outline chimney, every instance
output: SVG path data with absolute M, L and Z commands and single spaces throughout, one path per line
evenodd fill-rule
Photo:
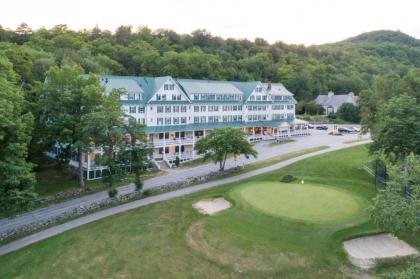
M 267 89 L 270 90 L 271 90 L 272 86 L 272 84 L 271 80 L 269 80 L 267 85 Z

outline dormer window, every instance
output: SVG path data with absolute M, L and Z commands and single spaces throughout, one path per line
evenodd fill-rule
M 174 90 L 174 84 L 164 84 L 164 90 Z
M 128 99 L 130 100 L 134 100 L 135 98 L 135 94 L 133 93 L 128 93 Z

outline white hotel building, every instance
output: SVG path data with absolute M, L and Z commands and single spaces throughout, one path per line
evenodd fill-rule
M 296 101 L 291 93 L 280 83 L 214 81 L 205 80 L 175 79 L 169 76 L 159 77 L 101 76 L 101 82 L 108 93 L 115 89 L 121 90 L 120 101 L 126 114 L 135 118 L 139 122 L 145 125 L 148 141 L 153 149 L 153 161 L 160 165 L 165 164 L 171 167 L 177 156 L 182 161 L 192 160 L 198 157 L 193 148 L 196 141 L 216 128 L 232 127 L 241 129 L 247 134 L 249 141 L 273 140 L 289 137 L 309 134 L 305 123 L 295 119 L 295 107 Z M 102 168 L 95 165 L 94 156 L 101 152 L 96 150 L 93 154 L 85 155 L 85 166 L 87 179 L 94 179 L 101 176 Z

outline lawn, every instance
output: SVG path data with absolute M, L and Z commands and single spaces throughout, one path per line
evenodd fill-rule
M 56 194 L 60 192 L 72 190 L 77 189 L 79 185 L 78 177 L 67 168 L 65 167 L 60 167 L 55 164 L 50 160 L 46 159 L 46 164 L 39 169 L 36 173 L 36 179 L 35 190 L 38 195 L 43 197 Z M 101 179 L 85 181 L 85 186 L 92 190 L 89 192 L 94 192 L 104 190 L 106 189 Z M 133 179 L 130 174 L 121 181 L 116 183 L 116 186 L 121 186 L 126 185 L 132 183 Z M 153 170 L 145 173 L 144 178 L 145 179 L 156 176 L 162 174 L 162 172 Z
M 369 160 L 365 146 L 359 146 L 306 159 L 280 170 L 228 185 L 130 211 L 89 224 L 0 257 L 0 278 L 201 278 L 343 278 L 358 275 L 358 271 L 349 264 L 340 242 L 350 236 L 378 231 L 376 227 L 369 221 L 366 209 L 376 192 L 371 179 L 361 168 L 362 164 Z M 201 199 L 222 196 L 233 203 L 233 207 L 213 216 L 202 216 L 192 208 L 192 204 Z M 280 178 L 286 174 L 291 174 L 305 180 L 305 184 L 280 184 Z M 267 199 L 276 196 L 276 201 L 269 201 L 267 206 L 258 199 Z M 340 214 L 334 214 L 334 204 L 330 199 L 336 202 Z M 315 214 L 310 212 L 318 207 L 326 207 Z M 287 202 L 288 206 L 277 203 Z M 302 190 L 311 191 L 309 195 Z

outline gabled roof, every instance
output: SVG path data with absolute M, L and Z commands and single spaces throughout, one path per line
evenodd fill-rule
M 117 90 L 122 89 L 126 91 L 126 92 L 135 93 L 144 93 L 143 89 L 133 80 L 122 79 L 118 78 L 112 78 L 104 77 L 106 78 L 101 78 L 101 83 L 105 88 L 106 92 L 111 92 L 112 90 L 117 89 Z
M 330 95 L 320 95 L 315 99 L 315 103 L 320 105 L 323 106 L 327 106 L 338 107 L 340 106 L 344 103 L 348 102 L 356 104 L 357 99 L 355 98 L 354 94 L 348 94 L 334 95 L 328 94 Z
M 287 90 L 285 86 L 281 83 L 273 83 L 271 84 L 271 88 L 269 91 L 268 87 L 268 83 L 263 83 L 263 85 L 268 92 L 273 95 L 274 95 L 293 96 L 294 94 Z
M 260 82 L 256 81 L 252 82 L 232 82 L 233 85 L 243 92 L 244 96 L 243 95 L 243 100 L 246 101 L 255 89 Z
M 153 96 L 163 85 L 166 81 L 170 79 L 174 80 L 175 84 L 184 94 L 188 100 L 192 100 L 190 94 L 235 94 L 242 95 L 242 101 L 245 102 L 259 84 L 262 84 L 266 91 L 271 95 L 294 96 L 280 83 L 273 83 L 271 90 L 267 90 L 267 83 L 260 83 L 259 81 L 247 82 L 222 81 L 206 80 L 180 79 L 174 79 L 169 76 L 158 77 L 128 76 L 123 76 L 104 75 L 100 76 L 102 85 L 104 85 L 107 91 L 112 91 L 112 89 L 119 89 L 123 88 L 129 92 L 139 92 L 143 94 L 143 98 L 141 102 L 148 103 Z
M 230 82 L 222 81 L 201 80 L 181 79 L 177 79 L 178 82 L 187 94 L 216 94 L 220 93 L 227 94 L 242 94 L 242 92 Z

